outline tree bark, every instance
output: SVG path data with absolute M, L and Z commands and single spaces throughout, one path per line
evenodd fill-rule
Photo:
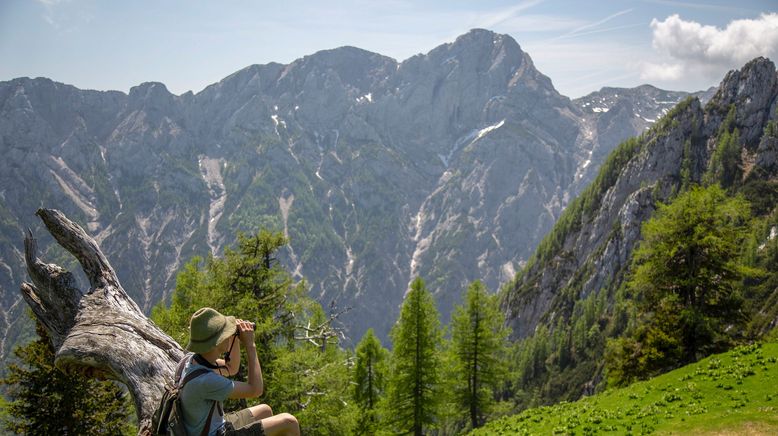
M 22 295 L 37 317 L 50 333 L 55 351 L 55 366 L 67 373 L 79 373 L 99 379 L 113 379 L 125 384 L 132 396 L 139 424 L 139 435 L 148 434 L 151 426 L 151 417 L 161 397 L 166 379 L 172 379 L 177 362 L 185 355 L 182 348 L 143 314 L 139 307 L 124 291 L 113 269 L 95 241 L 79 226 L 57 210 L 39 209 L 36 213 L 59 244 L 76 257 L 89 281 L 90 287 L 86 292 L 76 288 L 73 274 L 56 265 L 43 263 L 36 255 L 36 242 L 30 230 L 25 239 L 25 253 L 28 272 L 32 282 L 21 284 Z

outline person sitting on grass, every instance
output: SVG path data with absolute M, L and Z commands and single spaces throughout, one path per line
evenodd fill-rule
M 194 378 L 185 385 L 180 394 L 185 426 L 189 435 L 268 435 L 300 435 L 299 425 L 295 417 L 287 413 L 274 415 L 269 405 L 261 404 L 224 415 L 222 403 L 227 399 L 253 398 L 262 395 L 264 389 L 262 374 L 254 340 L 254 325 L 250 322 L 223 315 L 214 309 L 206 307 L 195 312 L 190 319 L 190 341 L 186 349 L 192 352 L 182 374 L 182 379 L 189 373 L 203 367 L 212 370 L 202 375 Z M 248 382 L 233 381 L 226 377 L 237 374 L 240 364 L 240 344 L 245 348 L 248 366 Z

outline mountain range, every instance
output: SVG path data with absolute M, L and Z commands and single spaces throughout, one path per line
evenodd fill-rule
M 235 241 L 237 232 L 257 232 L 261 227 L 283 232 L 290 240 L 281 260 L 299 279 L 305 278 L 314 297 L 331 310 L 352 308 L 338 319 L 354 343 L 369 326 L 385 340 L 410 282 L 419 275 L 433 292 L 445 323 L 469 282 L 479 278 L 492 290 L 514 279 L 568 204 L 593 180 L 606 156 L 623 140 L 646 131 L 689 94 L 665 91 L 646 85 L 630 89 L 608 88 L 574 100 L 557 93 L 550 79 L 536 69 L 529 55 L 509 36 L 476 29 L 432 50 L 401 62 L 350 46 L 322 51 L 286 64 L 251 65 L 198 92 L 174 95 L 161 83 L 147 82 L 124 92 L 83 90 L 44 78 L 19 78 L 0 83 L 0 255 L 0 357 L 7 357 L 11 346 L 32 335 L 18 288 L 26 276 L 23 258 L 23 234 L 29 227 L 37 237 L 45 258 L 78 271 L 74 261 L 48 238 L 33 213 L 40 207 L 58 208 L 83 225 L 102 247 L 128 293 L 147 312 L 174 290 L 176 273 L 192 256 L 218 255 Z M 507 308 L 520 335 L 547 313 L 548 305 L 527 315 L 528 305 L 543 306 L 530 298 L 550 299 L 544 287 L 536 295 L 513 301 Z M 713 96 L 714 89 L 696 95 L 705 102 Z

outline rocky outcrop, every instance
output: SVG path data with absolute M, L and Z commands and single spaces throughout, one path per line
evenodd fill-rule
M 761 138 L 766 121 L 770 118 L 774 118 L 775 110 L 775 96 L 778 91 L 778 80 L 775 73 L 775 66 L 770 60 L 760 57 L 748 63 L 739 71 L 735 70 L 728 73 L 720 85 L 719 90 L 706 107 L 705 114 L 705 135 L 712 136 L 728 112 L 730 105 L 735 105 L 737 112 L 736 117 L 741 139 L 749 149 L 756 146 Z

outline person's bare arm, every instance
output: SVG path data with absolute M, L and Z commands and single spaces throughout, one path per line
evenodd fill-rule
M 229 398 L 250 398 L 262 395 L 264 389 L 261 368 L 258 359 L 254 338 L 254 332 L 252 324 L 242 320 L 238 322 L 238 328 L 240 340 L 246 351 L 248 368 L 248 382 L 234 382 L 234 388 Z
M 228 363 L 225 359 L 217 359 L 216 363 L 219 367 L 223 367 L 227 368 L 228 376 L 232 376 L 238 373 L 240 366 L 240 345 L 241 341 L 236 337 L 232 339 L 234 342 L 229 356 L 230 358 Z

